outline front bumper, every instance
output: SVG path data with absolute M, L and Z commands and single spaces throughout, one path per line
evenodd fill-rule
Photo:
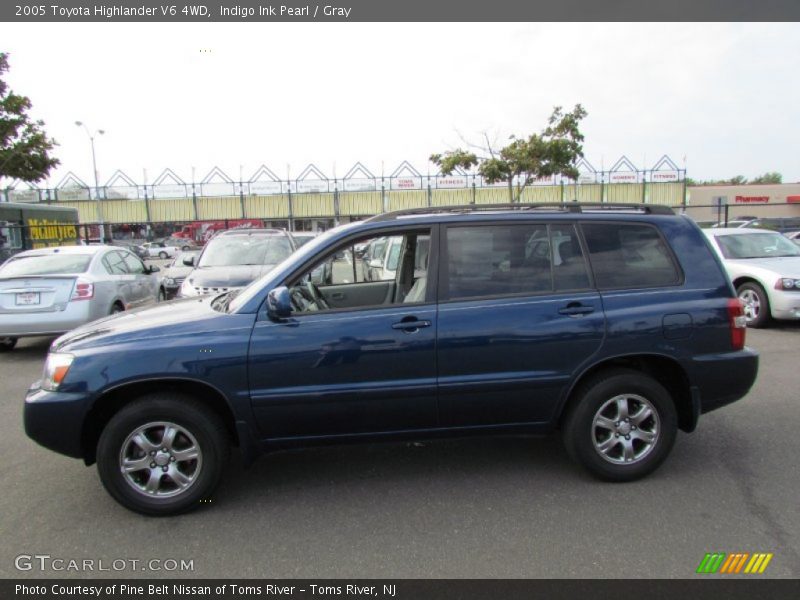
M 795 320 L 800 319 L 800 292 L 796 291 L 792 291 L 772 290 L 769 300 L 770 302 L 771 315 L 776 319 L 783 320 Z
M 35 384 L 29 390 L 26 396 L 23 416 L 25 432 L 32 439 L 46 448 L 71 457 L 82 458 L 84 454 L 82 444 L 82 432 L 89 398 L 82 394 L 45 391 Z

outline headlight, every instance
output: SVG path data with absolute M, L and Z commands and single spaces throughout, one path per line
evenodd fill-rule
M 198 294 L 187 278 L 184 281 L 180 287 L 179 292 L 180 297 L 188 297 L 197 296 Z
M 795 290 L 800 291 L 800 279 L 788 278 L 780 278 L 775 286 L 777 289 L 790 290 Z
M 47 358 L 44 368 L 43 376 L 41 384 L 42 389 L 50 391 L 56 391 L 66 376 L 74 359 L 74 355 L 63 353 L 50 353 Z
M 163 283 L 166 285 L 172 287 L 175 285 L 175 281 L 173 278 L 167 277 L 165 277 Z

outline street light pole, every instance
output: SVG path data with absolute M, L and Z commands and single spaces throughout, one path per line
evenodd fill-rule
M 76 126 L 81 127 L 85 130 L 90 140 L 95 184 L 95 194 L 97 218 L 100 228 L 100 242 L 103 243 L 105 239 L 104 220 L 103 221 L 102 207 L 100 197 L 99 180 L 96 160 L 96 156 L 94 140 L 94 136 L 86 125 L 80 121 L 75 121 Z M 102 135 L 106 132 L 102 129 L 99 129 L 94 133 Z

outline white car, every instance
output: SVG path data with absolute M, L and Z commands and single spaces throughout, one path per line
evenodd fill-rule
M 163 242 L 151 242 L 143 244 L 149 258 L 157 258 L 166 259 L 174 257 L 175 255 L 180 249 L 174 246 L 167 245 Z
M 771 318 L 793 320 L 800 319 L 800 247 L 779 233 L 762 229 L 744 228 L 720 228 L 703 230 L 712 243 L 713 248 L 719 255 L 740 299 L 743 303 L 748 326 L 756 328 L 766 326 Z

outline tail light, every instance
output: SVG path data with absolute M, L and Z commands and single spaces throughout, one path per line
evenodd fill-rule
M 93 298 L 94 294 L 94 284 L 84 281 L 78 280 L 73 291 L 70 301 L 85 300 Z
M 731 343 L 734 350 L 739 350 L 744 349 L 746 332 L 746 320 L 742 303 L 738 298 L 733 298 L 728 300 L 728 309 L 729 324 L 731 335 Z

